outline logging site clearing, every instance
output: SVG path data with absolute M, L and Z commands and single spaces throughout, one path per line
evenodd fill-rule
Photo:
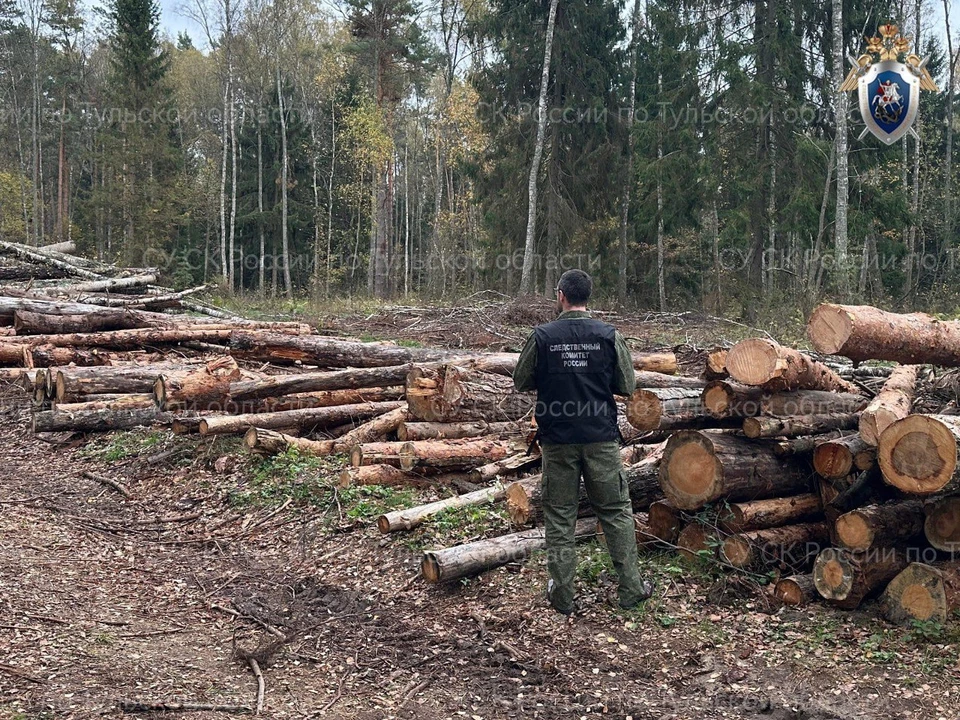
M 639 388 L 620 402 L 623 459 L 633 507 L 643 575 L 656 582 L 653 598 L 624 612 L 608 601 L 616 580 L 588 504 L 583 502 L 577 575 L 581 612 L 569 619 L 547 606 L 537 449 L 529 446 L 532 397 L 513 390 L 510 373 L 529 329 L 556 316 L 549 300 L 480 294 L 454 307 L 385 306 L 307 317 L 304 313 L 249 319 L 204 300 L 203 287 L 179 292 L 156 286 L 150 271 L 113 268 L 54 250 L 2 243 L 7 286 L 0 295 L 0 718 L 149 718 L 165 713 L 207 719 L 254 713 L 271 718 L 771 718 L 783 720 L 870 718 L 957 718 L 960 572 L 952 554 L 960 542 L 958 377 L 960 324 L 858 306 L 822 305 L 810 315 L 802 352 L 737 323 L 693 315 L 600 315 L 628 337 Z

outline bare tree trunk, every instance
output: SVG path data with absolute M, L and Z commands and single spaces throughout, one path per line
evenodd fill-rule
M 534 290 L 534 256 L 536 232 L 537 182 L 543 150 L 547 119 L 546 112 L 546 100 L 552 51 L 553 39 L 558 0 L 551 0 L 546 32 L 545 48 L 537 110 L 537 133 L 532 164 L 528 181 L 528 214 L 520 288 L 521 294 L 531 294 Z
M 920 142 L 915 139 L 914 147 L 912 184 L 910 202 L 911 221 L 908 229 L 907 240 L 907 254 L 908 260 L 905 272 L 905 295 L 909 302 L 913 298 L 914 276 L 914 269 L 916 257 L 917 214 L 919 210 Z M 921 1 L 917 0 L 916 6 L 915 39 L 916 47 L 919 52 L 921 45 Z M 921 119 L 918 115 L 915 125 L 918 135 L 921 128 Z
M 258 118 L 257 127 L 257 170 L 258 192 L 258 210 L 259 214 L 258 221 L 259 247 L 258 280 L 258 286 L 261 296 L 265 296 L 265 256 L 266 252 L 265 243 L 265 235 L 263 225 L 263 213 L 264 209 L 263 196 L 263 160 L 262 137 L 262 124 Z
M 620 305 L 625 307 L 627 299 L 628 240 L 630 228 L 629 219 L 634 183 L 633 127 L 636 107 L 636 84 L 638 72 L 638 39 L 640 20 L 640 0 L 634 0 L 634 4 L 631 35 L 631 47 L 630 76 L 626 130 L 626 172 L 621 203 L 617 296 Z
M 946 134 L 946 149 L 944 165 L 945 180 L 944 185 L 944 205 L 945 239 L 946 244 L 952 242 L 952 226 L 953 222 L 952 207 L 952 154 L 955 69 L 956 58 L 954 52 L 949 19 L 950 5 L 947 0 L 944 0 L 945 22 L 948 49 L 949 65 L 949 85 L 947 95 Z
M 843 8 L 842 0 L 832 0 L 832 25 L 833 83 L 835 103 L 836 127 L 836 148 L 837 192 L 835 226 L 835 245 L 838 288 L 841 297 L 846 296 L 849 290 L 848 283 L 848 253 L 847 210 L 849 187 L 847 121 L 847 94 L 838 89 L 844 79 Z
M 226 78 L 223 96 L 223 115 L 221 133 L 222 156 L 221 161 L 220 196 L 220 253 L 221 273 L 224 283 L 229 282 L 229 267 L 227 255 L 227 226 L 226 193 L 228 157 L 229 152 L 228 141 L 228 122 L 230 89 L 229 84 L 229 78 Z
M 656 238 L 657 260 L 657 279 L 659 306 L 660 312 L 666 312 L 665 279 L 665 251 L 663 209 L 663 192 L 661 174 L 661 168 L 663 157 L 662 130 L 662 117 L 658 122 L 657 149 L 657 181 L 656 188 L 657 210 L 657 233 Z M 662 92 L 662 74 L 658 72 L 658 97 Z
M 283 274 L 285 293 L 288 298 L 292 298 L 292 286 L 290 270 L 288 227 L 288 183 L 289 163 L 285 113 L 280 68 L 279 62 L 276 67 L 276 85 L 277 89 L 281 130 L 281 149 L 282 153 L 281 174 L 281 236 L 283 263 Z
M 232 177 L 231 186 L 231 203 L 229 233 L 229 272 L 230 292 L 234 293 L 237 288 L 236 280 L 235 241 L 237 206 L 237 181 L 238 171 L 237 167 L 238 155 L 238 143 L 236 133 L 235 104 L 233 95 L 232 74 L 232 61 L 227 65 L 231 76 L 230 84 L 231 88 L 230 92 L 229 115 L 230 125 Z
M 410 267 L 410 243 L 411 239 L 410 234 L 410 219 L 409 204 L 410 200 L 409 183 L 409 173 L 408 144 L 404 150 L 404 190 L 405 194 L 404 205 L 404 219 L 405 227 L 404 250 L 404 296 L 409 295 Z
M 331 162 L 328 183 L 327 227 L 325 269 L 325 294 L 328 298 L 330 294 L 332 239 L 332 221 L 334 201 L 333 190 L 335 174 L 336 154 L 336 124 L 335 101 L 331 98 Z

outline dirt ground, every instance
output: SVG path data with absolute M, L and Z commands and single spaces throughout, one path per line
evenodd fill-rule
M 644 570 L 659 583 L 655 597 L 636 613 L 617 612 L 603 600 L 611 585 L 600 545 L 583 547 L 580 578 L 586 612 L 570 621 L 550 611 L 542 595 L 546 572 L 542 556 L 448 586 L 428 586 L 418 576 L 420 548 L 479 537 L 504 521 L 493 507 L 406 535 L 382 536 L 373 522 L 381 508 L 432 498 L 430 493 L 335 492 L 336 462 L 263 461 L 245 453 L 237 440 L 199 440 L 146 431 L 87 439 L 65 436 L 38 440 L 29 430 L 29 404 L 21 390 L 8 386 L 0 396 L 0 718 L 149 718 L 158 713 L 136 710 L 135 702 L 232 706 L 232 711 L 185 711 L 184 718 L 225 718 L 258 702 L 254 664 L 262 670 L 264 718 L 609 718 L 708 720 L 721 717 L 802 720 L 960 717 L 960 632 L 955 618 L 945 627 L 894 628 L 878 618 L 872 603 L 851 614 L 816 605 L 800 609 L 776 608 L 758 583 L 705 568 L 688 568 L 670 554 L 643 555 Z

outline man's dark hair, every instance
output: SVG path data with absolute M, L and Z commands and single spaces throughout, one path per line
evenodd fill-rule
M 586 304 L 592 293 L 592 280 L 589 274 L 579 269 L 571 269 L 563 273 L 559 280 L 557 287 L 564 295 L 569 303 L 574 306 Z

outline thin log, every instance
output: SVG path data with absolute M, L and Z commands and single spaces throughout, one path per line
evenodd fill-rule
M 784 347 L 771 340 L 760 338 L 752 338 L 740 342 L 729 351 L 725 365 L 733 379 L 746 385 L 761 386 L 773 391 L 810 389 L 857 394 L 858 387 L 841 378 L 829 368 L 797 350 Z
M 817 445 L 813 453 L 813 463 L 815 471 L 825 479 L 840 479 L 857 470 L 868 470 L 875 464 L 876 456 L 876 449 L 866 442 L 859 433 L 826 441 Z
M 822 518 L 823 512 L 820 496 L 814 493 L 747 502 L 733 503 L 721 507 L 718 520 L 720 528 L 725 532 L 732 534 L 805 523 Z
M 104 410 L 119 411 L 129 409 L 138 409 L 155 407 L 154 399 L 151 394 L 142 393 L 140 394 L 109 394 L 84 396 L 83 401 L 74 403 L 54 403 L 52 409 L 59 412 L 76 413 L 97 410 Z
M 901 551 L 890 549 L 875 549 L 865 553 L 838 548 L 826 548 L 818 556 L 814 564 L 813 575 L 816 588 L 819 594 L 832 605 L 845 609 L 855 609 L 869 596 L 879 591 L 908 565 L 906 557 Z
M 535 551 L 544 549 L 546 544 L 543 529 L 533 529 L 440 550 L 425 552 L 421 564 L 421 572 L 424 579 L 430 583 L 447 582 L 488 570 L 529 557 Z M 575 536 L 580 539 L 594 536 L 596 532 L 596 518 L 586 518 L 578 521 L 575 530 Z
M 842 414 L 840 415 L 814 415 L 773 418 L 764 417 L 744 418 L 743 423 L 743 431 L 745 436 L 752 439 L 762 438 L 793 437 L 826 432 L 833 430 L 847 430 L 856 428 L 859 420 L 859 414 Z
M 405 403 L 395 409 L 371 419 L 338 438 L 337 445 L 342 449 L 338 451 L 347 451 L 355 445 L 382 440 L 389 435 L 397 432 L 398 428 L 410 417 Z
M 494 461 L 514 455 L 523 445 L 517 441 L 486 438 L 473 439 L 469 438 L 458 440 L 428 440 L 402 443 L 399 452 L 399 460 L 401 469 L 409 471 L 415 468 L 430 467 L 434 468 L 461 469 L 480 466 L 487 460 Z
M 367 419 L 384 413 L 401 406 L 402 402 L 383 402 L 381 403 L 363 403 L 332 407 L 310 408 L 271 413 L 257 413 L 227 416 L 205 417 L 200 420 L 199 429 L 201 435 L 216 434 L 235 434 L 245 432 L 251 427 L 270 429 L 297 428 L 302 429 L 333 427 L 348 422 Z
M 249 380 L 242 380 L 231 384 L 229 395 L 232 402 L 239 404 L 254 400 L 284 396 L 299 393 L 395 386 L 404 384 L 410 369 L 409 365 L 386 367 L 353 369 L 289 375 L 277 375 Z
M 824 304 L 815 309 L 808 320 L 807 333 L 817 350 L 827 354 L 845 356 L 856 362 L 869 359 L 894 361 L 904 364 L 929 364 L 952 367 L 960 365 L 960 322 L 939 320 L 923 313 L 903 314 L 890 313 L 871 306 L 856 306 Z
M 515 421 L 491 422 L 481 420 L 452 423 L 444 423 L 404 421 L 396 428 L 398 440 L 409 441 L 436 439 L 457 439 L 486 436 L 522 435 L 533 427 L 527 423 Z
M 740 568 L 762 569 L 780 567 L 795 572 L 809 566 L 822 548 L 829 544 L 830 537 L 827 524 L 823 522 L 814 522 L 776 527 L 733 535 L 725 539 L 720 549 L 720 557 L 732 566 Z
M 261 454 L 270 455 L 281 454 L 292 448 L 304 455 L 315 456 L 325 456 L 332 453 L 336 444 L 336 440 L 328 440 L 320 441 L 297 437 L 267 429 L 255 427 L 250 427 L 244 435 L 244 443 L 250 450 Z
M 8 338 L 0 338 L 0 345 L 5 349 L 11 347 L 21 347 L 26 344 L 33 345 L 52 345 L 58 347 L 97 347 L 119 349 L 132 349 L 158 345 L 178 344 L 192 342 L 222 343 L 229 339 L 231 331 L 223 329 L 187 328 L 157 329 L 153 328 L 121 330 L 102 332 L 20 336 Z
M 806 605 L 818 596 L 812 575 L 808 573 L 781 578 L 774 587 L 774 596 L 780 600 L 784 605 L 795 606 Z
M 909 415 L 912 408 L 920 366 L 914 365 L 896 367 L 879 392 L 862 413 L 859 425 L 860 435 L 868 445 L 877 446 L 882 432 L 893 423 Z
M 658 372 L 644 371 L 640 370 L 635 373 L 636 383 L 636 388 L 670 388 L 693 389 L 702 390 L 707 384 L 705 380 L 698 378 L 673 375 L 666 375 Z
M 100 409 L 75 412 L 58 410 L 34 412 L 32 427 L 35 433 L 66 431 L 89 432 L 101 432 L 126 429 L 172 421 L 173 416 L 152 406 L 147 408 L 138 408 L 118 410 Z
M 840 438 L 842 436 L 840 431 L 832 431 L 830 432 L 816 435 L 785 439 L 779 439 L 773 443 L 773 447 L 775 454 L 781 457 L 786 457 L 798 455 L 807 455 L 813 453 L 819 444 L 825 442 Z

